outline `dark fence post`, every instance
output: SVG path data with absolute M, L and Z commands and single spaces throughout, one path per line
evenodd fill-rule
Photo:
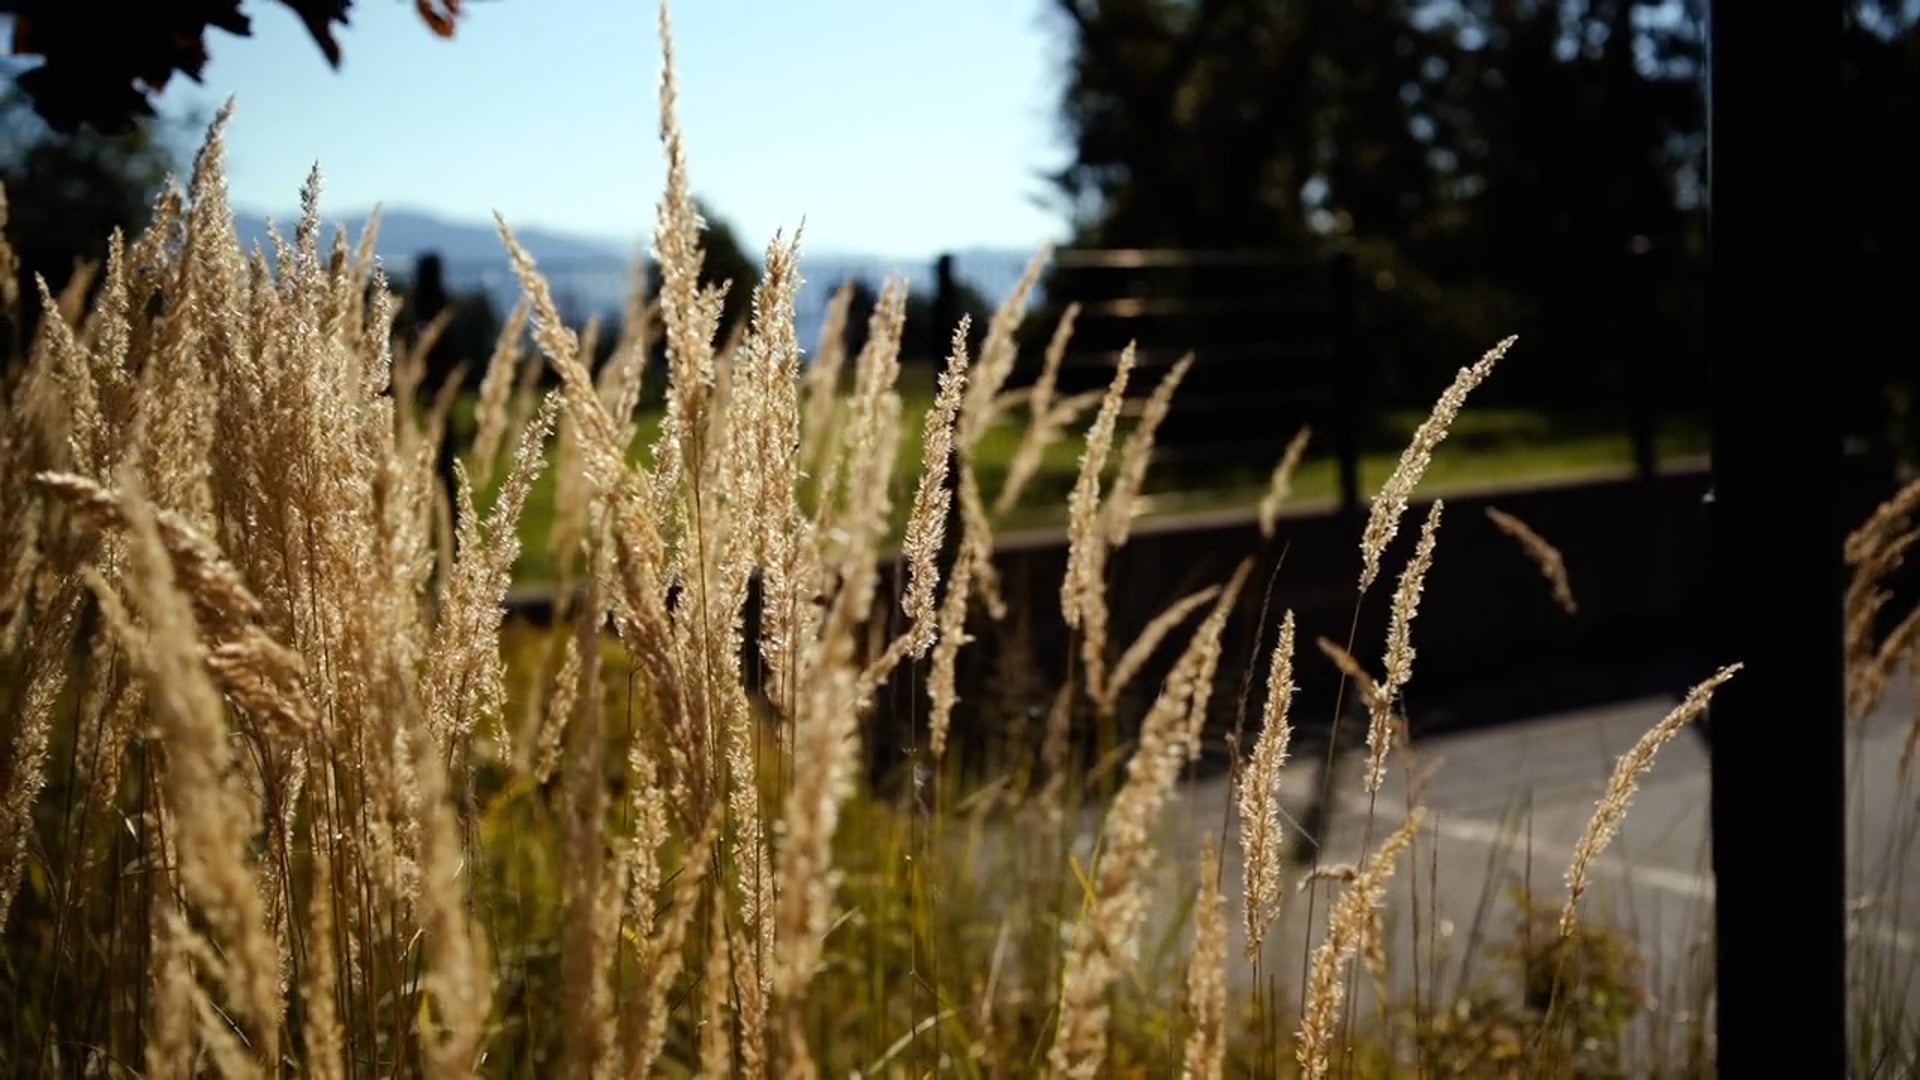
M 1658 474 L 1658 391 L 1661 375 L 1659 368 L 1671 359 L 1667 335 L 1656 312 L 1659 287 L 1665 279 L 1666 253 L 1655 254 L 1652 250 L 1639 250 L 1625 259 L 1625 276 L 1631 290 L 1632 308 L 1628 324 L 1640 332 L 1619 339 L 1624 351 L 1626 391 L 1631 448 L 1637 479 L 1651 482 Z
M 1340 506 L 1343 513 L 1356 516 L 1361 507 L 1360 459 L 1361 455 L 1361 429 L 1363 421 L 1361 356 L 1357 341 L 1354 305 L 1358 271 L 1352 252 L 1339 251 L 1330 258 L 1331 302 L 1330 308 L 1333 368 L 1334 420 L 1332 440 L 1338 461 Z
M 1659 470 L 1656 409 L 1650 385 L 1654 378 L 1647 357 L 1635 352 L 1628 358 L 1630 438 L 1636 477 L 1644 482 L 1656 479 Z
M 953 265 L 953 256 L 949 253 L 942 253 L 937 258 L 934 268 L 934 292 L 932 297 L 934 360 L 937 368 L 943 358 L 958 320 L 958 298 Z M 975 331 L 984 331 L 985 327 L 975 327 Z
M 1830 329 L 1847 321 L 1831 276 L 1838 257 L 1833 210 L 1844 169 L 1832 140 L 1844 14 L 1841 0 L 1803 0 L 1775 5 L 1713 0 L 1708 7 L 1708 102 L 1710 263 L 1708 333 L 1713 405 L 1712 569 L 1718 660 L 1746 666 L 1716 697 L 1710 732 L 1712 763 L 1711 809 L 1716 917 L 1718 1072 L 1725 1077 L 1847 1075 L 1845 864 L 1846 856 L 1839 490 L 1842 470 L 1838 364 L 1782 378 L 1770 358 L 1831 356 Z M 1788 806 L 1798 839 L 1785 850 L 1775 823 Z

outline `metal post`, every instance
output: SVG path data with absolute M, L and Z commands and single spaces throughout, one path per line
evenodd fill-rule
M 959 320 L 957 289 L 954 271 L 954 259 L 951 253 L 941 253 L 935 263 L 935 286 L 933 296 L 932 360 L 937 370 L 946 356 L 951 336 Z M 975 333 L 984 332 L 985 327 L 973 327 Z
M 1665 252 L 1657 255 L 1650 249 L 1636 249 L 1620 262 L 1632 311 L 1626 321 L 1637 340 L 1625 340 L 1624 354 L 1630 443 L 1637 479 L 1647 483 L 1657 478 L 1659 470 L 1657 390 L 1661 380 L 1660 365 L 1671 357 L 1667 347 L 1669 336 L 1657 314 L 1659 285 L 1671 279 L 1664 273 Z
M 1713 389 L 1712 569 L 1718 658 L 1744 662 L 1745 670 L 1718 693 L 1713 711 L 1711 810 L 1716 887 L 1718 1068 L 1721 1076 L 1837 1076 L 1846 1074 L 1845 967 L 1845 795 L 1838 490 L 1842 456 L 1832 328 L 1847 322 L 1831 283 L 1838 253 L 1834 209 L 1844 174 L 1833 143 L 1843 11 L 1842 0 L 1786 0 L 1778 4 L 1715 0 L 1709 4 L 1708 136 L 1711 264 L 1708 337 Z M 1798 842 L 1783 848 L 1777 821 L 1790 814 Z
M 1331 285 L 1331 326 L 1334 366 L 1334 421 L 1333 441 L 1338 463 L 1341 512 L 1355 521 L 1362 506 L 1360 473 L 1363 381 L 1356 339 L 1354 304 L 1358 270 L 1352 252 L 1339 251 L 1330 259 Z

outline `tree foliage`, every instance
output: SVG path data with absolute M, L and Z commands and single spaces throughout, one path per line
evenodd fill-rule
M 1397 91 L 1423 81 L 1421 58 L 1439 49 L 1439 36 L 1417 28 L 1391 0 L 1368 0 L 1348 5 L 1301 4 L 1278 0 L 1114 0 L 1055 0 L 1069 28 L 1073 46 L 1062 117 L 1074 141 L 1074 160 L 1053 178 L 1073 209 L 1080 240 L 1101 244 L 1233 247 L 1255 238 L 1267 243 L 1305 242 L 1316 211 L 1325 211 L 1324 184 L 1341 183 L 1335 206 L 1346 211 L 1379 211 L 1404 220 L 1422 206 L 1420 146 L 1410 127 L 1416 108 Z
M 238 0 L 6 0 L 0 11 L 13 17 L 11 53 L 36 58 L 41 62 L 16 78 L 39 115 L 58 132 L 71 134 L 83 125 L 108 134 L 128 134 L 139 119 L 153 116 L 152 97 L 163 91 L 177 73 L 198 82 L 209 56 L 206 35 L 212 29 L 243 37 L 251 34 L 251 21 Z M 347 25 L 351 0 L 277 0 L 300 18 L 328 63 L 337 68 L 342 55 L 334 27 Z M 452 36 L 462 0 L 415 0 L 416 10 L 433 34 Z
M 18 354 L 20 345 L 29 340 L 41 310 L 35 279 L 41 276 L 55 294 L 65 286 L 79 261 L 97 262 L 106 256 L 105 238 L 116 228 L 130 235 L 145 224 L 154 198 L 177 159 L 169 128 L 154 121 L 139 122 L 123 134 L 110 136 L 86 131 L 64 134 L 49 129 L 34 112 L 24 94 L 12 87 L 0 87 L 0 184 L 4 184 L 9 206 L 7 234 L 18 256 L 17 287 L 19 325 L 7 328 L 0 338 L 0 353 Z M 10 363 L 15 355 L 0 357 Z
M 730 223 L 719 216 L 707 202 L 696 200 L 698 211 L 707 226 L 701 237 L 704 259 L 699 281 L 702 285 L 716 287 L 726 283 L 727 290 L 722 309 L 721 334 L 729 333 L 746 318 L 751 309 L 752 294 L 759 281 L 761 262 L 757 252 L 749 252 Z M 649 272 L 650 287 L 657 294 L 659 279 L 658 272 Z
M 936 288 L 909 289 L 904 312 L 900 353 L 903 363 L 919 363 L 942 369 L 951 353 L 953 333 L 962 317 L 969 319 L 968 354 L 977 358 L 987 327 L 997 305 L 969 282 L 956 279 L 948 302 L 951 310 L 941 311 Z M 879 301 L 879 291 L 871 280 L 854 277 L 844 335 L 845 347 L 849 355 L 857 355 L 869 340 L 869 321 Z M 837 287 L 837 283 L 827 283 L 828 287 Z M 945 318 L 950 324 L 940 325 Z
M 1125 0 L 1117 5 L 1058 0 L 1075 56 L 1062 107 L 1075 158 L 1053 179 L 1076 211 L 1079 242 L 1118 246 L 1261 247 L 1316 252 L 1342 246 L 1358 253 L 1369 282 L 1366 311 L 1391 384 L 1417 352 L 1445 352 L 1516 329 L 1538 334 L 1549 321 L 1582 341 L 1594 282 L 1620 273 L 1625 255 L 1684 248 L 1692 221 L 1675 184 L 1698 165 L 1697 23 L 1678 2 L 1477 0 L 1441 6 L 1422 0 L 1370 0 L 1340 5 L 1281 0 Z M 1546 265 L 1565 272 L 1541 289 Z
M 1352 250 L 1364 272 L 1360 311 L 1380 389 L 1427 387 L 1435 372 L 1507 332 L 1520 331 L 1533 360 L 1512 370 L 1497 391 L 1543 401 L 1603 402 L 1650 378 L 1666 400 L 1698 398 L 1702 383 L 1696 336 L 1704 298 L 1704 0 L 1361 0 L 1340 4 L 1277 0 L 1051 0 L 1070 52 L 1061 112 L 1072 160 L 1051 177 L 1084 246 Z M 1861 160 L 1835 163 L 1858 178 L 1862 200 L 1836 211 L 1863 264 L 1861 293 L 1883 307 L 1914 282 L 1897 250 L 1911 250 L 1915 165 L 1909 164 L 1920 56 L 1913 6 L 1897 0 L 1852 3 L 1844 142 Z M 1054 282 L 1048 296 L 1071 299 L 1071 282 Z

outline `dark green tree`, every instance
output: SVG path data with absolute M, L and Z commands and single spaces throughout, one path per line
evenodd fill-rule
M 1054 0 L 1065 24 L 1071 55 L 1061 117 L 1073 142 L 1073 160 L 1052 179 L 1072 212 L 1078 241 L 1097 244 L 1233 248 L 1257 244 L 1310 245 L 1329 233 L 1405 235 L 1431 213 L 1438 193 L 1423 131 L 1437 127 L 1430 89 L 1445 73 L 1433 64 L 1454 50 L 1447 35 L 1414 19 L 1410 0 L 1363 0 L 1348 4 L 1306 4 L 1291 0 Z
M 736 326 L 746 329 L 744 321 L 750 313 L 753 292 L 760 279 L 762 259 L 745 248 L 731 224 L 717 215 L 705 201 L 696 199 L 695 205 L 705 225 L 701 237 L 704 260 L 699 280 L 702 285 L 711 286 L 728 283 L 719 330 L 720 339 L 723 343 Z M 658 264 L 650 256 L 646 262 L 648 299 L 657 300 L 661 282 Z M 664 339 L 657 336 L 652 348 L 656 363 L 664 356 Z
M 1920 461 L 1920 347 L 1915 344 L 1908 312 L 1920 280 L 1920 208 L 1913 193 L 1920 188 L 1920 166 L 1911 150 L 1914 132 L 1920 131 L 1920 10 L 1901 0 L 1865 0 L 1856 6 L 1845 37 L 1840 142 L 1848 157 L 1835 164 L 1850 190 L 1848 200 L 1832 209 L 1846 237 L 1847 265 L 1834 269 L 1842 276 L 1851 305 L 1834 317 L 1836 356 L 1859 366 L 1863 384 L 1871 390 L 1858 404 L 1860 413 L 1874 416 L 1875 428 L 1866 432 L 1879 453 Z
M 485 290 L 450 291 L 444 279 L 443 261 L 436 253 L 424 253 L 416 259 L 412 275 L 392 284 L 401 301 L 398 322 L 403 339 L 416 340 L 433 320 L 444 314 L 447 322 L 428 355 L 423 384 L 424 392 L 431 394 L 460 370 L 464 386 L 477 386 L 495 344 L 503 322 Z
M 731 224 L 719 216 L 703 201 L 696 201 L 700 214 L 707 224 L 702 240 L 704 259 L 701 277 L 702 284 L 729 283 L 721 320 L 720 332 L 723 338 L 746 319 L 751 310 L 752 294 L 760 279 L 762 259 L 758 250 L 750 251 L 742 242 Z
M 1072 56 L 1061 109 L 1074 157 L 1053 179 L 1074 220 L 1079 244 L 1354 252 L 1363 275 L 1356 311 L 1375 363 L 1368 380 L 1375 395 L 1420 397 L 1468 351 L 1514 329 L 1531 335 L 1530 352 L 1556 358 L 1498 388 L 1575 400 L 1620 383 L 1629 340 L 1654 338 L 1660 367 L 1686 351 L 1680 336 L 1689 282 L 1698 275 L 1701 112 L 1696 0 L 1472 0 L 1444 5 L 1425 0 L 1365 0 L 1345 5 L 1276 0 L 1056 0 Z M 1193 273 L 1154 286 L 1199 297 L 1222 295 L 1222 279 Z M 1074 299 L 1072 282 L 1053 279 L 1049 296 Z M 1618 318 L 1628 308 L 1658 310 L 1646 320 Z
M 1702 400 L 1702 370 L 1691 338 L 1702 304 L 1704 112 L 1699 4 L 1602 0 L 1571 4 L 1518 0 L 1477 0 L 1456 8 L 1449 30 L 1478 48 L 1458 50 L 1444 97 L 1461 117 L 1445 154 L 1457 201 L 1449 220 L 1417 254 L 1432 274 L 1451 283 L 1480 285 L 1511 300 L 1504 312 L 1538 361 L 1517 367 L 1498 389 L 1551 405 L 1610 398 L 1624 407 L 1630 394 L 1675 405 Z
M 153 200 L 177 160 L 172 130 L 156 121 L 144 122 L 117 137 L 82 131 L 67 136 L 49 129 L 16 86 L 0 86 L 0 183 L 5 185 L 9 206 L 8 235 L 21 263 L 18 270 L 19 324 L 6 328 L 0 346 L 8 350 L 10 361 L 30 338 L 41 312 L 34 275 L 42 276 L 56 295 L 67 284 L 78 261 L 97 261 L 105 257 L 107 238 L 116 227 L 130 235 L 145 225 Z
M 760 258 L 748 252 L 730 223 L 715 213 L 705 201 L 698 198 L 692 202 L 706 226 L 701 233 L 701 247 L 705 252 L 705 260 L 701 266 L 701 283 L 711 287 L 727 281 L 726 302 L 720 309 L 720 335 L 723 339 L 753 308 L 753 289 L 760 280 Z M 656 301 L 660 295 L 660 263 L 650 256 L 647 260 L 647 299 Z
M 955 281 L 955 294 L 951 299 L 954 325 L 938 326 L 936 297 L 931 289 L 909 289 L 902 331 L 901 361 L 942 368 L 951 349 L 953 332 L 960 316 L 970 318 L 969 353 L 975 359 L 996 305 L 969 282 Z M 868 323 L 879 298 L 878 289 L 865 278 L 855 278 L 848 311 L 845 340 L 849 356 L 856 356 L 868 340 Z
M 1363 317 L 1381 357 L 1379 390 L 1401 381 L 1393 343 L 1418 341 L 1435 353 L 1435 290 L 1411 250 L 1442 222 L 1453 198 L 1436 145 L 1448 136 L 1451 118 L 1440 98 L 1457 44 L 1445 26 L 1418 18 L 1416 0 L 1361 0 L 1345 4 L 1304 3 L 1299 0 L 1054 0 L 1070 53 L 1061 117 L 1072 147 L 1072 160 L 1051 179 L 1074 225 L 1073 244 L 1096 247 L 1259 250 L 1309 263 L 1337 247 L 1358 251 L 1368 281 L 1392 283 L 1394 292 L 1368 293 Z M 1306 330 L 1248 310 L 1279 294 L 1324 308 L 1333 295 L 1325 275 L 1278 267 L 1259 271 L 1214 267 L 1132 274 L 1052 272 L 1045 282 L 1048 305 L 1026 328 L 1030 343 L 1043 342 L 1065 302 L 1121 299 L 1171 305 L 1218 302 L 1241 309 L 1232 314 L 1081 321 L 1075 346 L 1112 352 L 1130 340 L 1161 349 L 1200 347 L 1205 356 Z M 1188 397 L 1233 395 L 1234 386 L 1194 387 Z M 1196 369 L 1196 383 L 1218 375 Z

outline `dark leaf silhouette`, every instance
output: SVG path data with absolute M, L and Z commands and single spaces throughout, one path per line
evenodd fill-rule
M 0 11 L 13 15 L 12 55 L 39 58 L 41 63 L 15 78 L 40 117 L 57 132 L 72 133 L 85 126 L 106 134 L 127 133 L 139 119 L 153 115 L 151 97 L 163 91 L 176 73 L 198 82 L 209 56 L 206 34 L 212 28 L 243 38 L 251 35 L 251 20 L 238 0 L 183 0 L 134 4 L 106 0 L 11 0 Z M 351 0 L 278 0 L 297 15 L 330 65 L 337 67 L 343 55 L 334 28 L 347 25 Z M 461 0 L 416 0 L 416 10 L 434 35 L 452 37 Z
M 416 10 L 432 31 L 440 37 L 449 38 L 453 36 L 456 20 L 460 11 L 460 0 L 416 0 Z

